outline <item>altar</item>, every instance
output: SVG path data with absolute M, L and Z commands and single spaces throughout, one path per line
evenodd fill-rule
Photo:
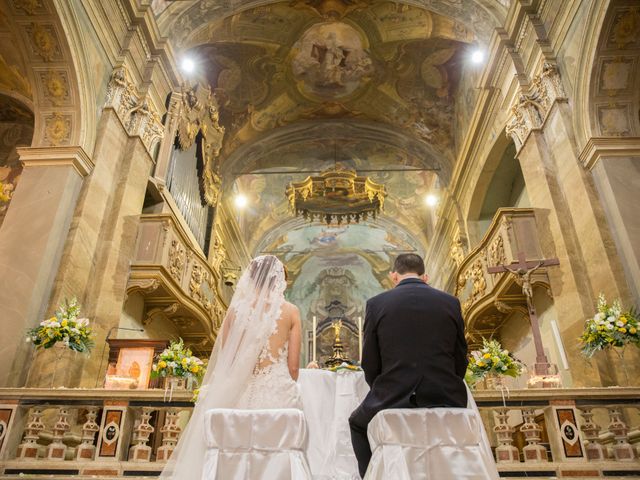
M 316 369 L 301 369 L 298 382 L 308 427 L 308 437 L 306 454 L 314 480 L 345 480 L 360 479 L 355 456 L 352 447 L 348 419 L 351 413 L 361 402 L 369 391 L 362 371 L 340 370 L 336 372 Z

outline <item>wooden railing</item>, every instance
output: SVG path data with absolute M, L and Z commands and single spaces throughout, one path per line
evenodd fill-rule
M 491 337 L 494 330 L 513 309 L 522 308 L 526 313 L 526 300 L 520 287 L 509 273 L 489 274 L 487 267 L 516 263 L 521 252 L 529 262 L 544 258 L 540 246 L 538 228 L 534 210 L 529 208 L 504 208 L 497 211 L 488 230 L 481 241 L 460 263 L 457 272 L 456 296 L 460 299 L 468 331 L 472 335 Z M 533 273 L 530 280 L 533 285 L 540 285 L 550 289 L 546 270 L 543 266 Z
M 192 409 L 189 392 L 174 392 L 171 401 L 165 402 L 163 390 L 120 391 L 90 390 L 0 389 L 0 476 L 20 475 L 26 479 L 38 474 L 51 474 L 65 479 L 83 476 L 118 477 L 157 476 L 173 450 Z M 562 389 L 512 390 L 506 398 L 497 390 L 478 391 L 474 395 L 479 406 L 495 452 L 501 476 L 550 478 L 571 476 L 596 478 L 610 476 L 640 479 L 640 388 L 590 388 L 586 389 Z
M 218 257 L 208 260 L 176 219 L 169 213 L 141 215 L 135 255 L 131 263 L 127 289 L 128 295 L 137 292 L 145 298 L 145 317 L 142 323 L 147 324 L 161 319 L 173 322 L 183 338 L 192 344 L 200 344 L 203 351 L 211 349 L 226 308 L 219 293 L 221 277 L 221 261 Z

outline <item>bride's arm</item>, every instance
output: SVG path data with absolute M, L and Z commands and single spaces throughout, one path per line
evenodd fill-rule
M 292 379 L 297 381 L 299 373 L 299 360 L 301 345 L 301 325 L 300 314 L 298 308 L 292 305 L 291 312 L 291 327 L 289 337 L 288 362 L 288 368 Z

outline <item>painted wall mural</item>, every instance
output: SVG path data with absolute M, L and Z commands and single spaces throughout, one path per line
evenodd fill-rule
M 395 255 L 404 252 L 421 252 L 417 241 L 404 231 L 383 222 L 377 224 L 368 224 L 333 227 L 321 225 L 299 225 L 288 231 L 267 240 L 267 246 L 258 253 L 269 253 L 277 255 L 287 266 L 291 278 L 286 297 L 300 308 L 305 342 L 302 354 L 304 364 L 311 357 L 310 348 L 313 315 L 317 317 L 318 327 L 317 353 L 319 360 L 324 361 L 330 356 L 334 338 L 331 324 L 337 320 L 342 320 L 344 327 L 341 335 L 347 355 L 354 360 L 358 359 L 357 319 L 364 316 L 367 299 L 391 287 L 387 274 Z

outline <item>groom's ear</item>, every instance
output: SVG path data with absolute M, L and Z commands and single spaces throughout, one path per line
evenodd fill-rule
M 393 284 L 396 285 L 397 285 L 398 281 L 398 273 L 393 271 L 389 273 L 389 277 Z
M 428 274 L 424 273 L 426 274 L 424 274 L 420 277 L 425 284 L 428 284 L 429 278 Z

